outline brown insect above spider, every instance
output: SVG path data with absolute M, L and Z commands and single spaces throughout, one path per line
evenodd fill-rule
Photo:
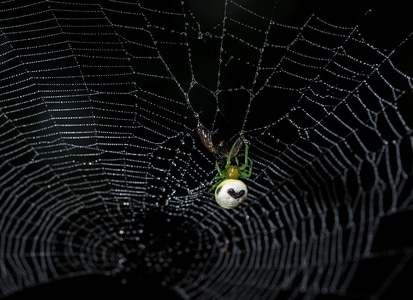
M 219 174 L 213 179 L 217 181 L 212 186 L 208 192 L 212 192 L 215 188 L 215 199 L 220 206 L 224 208 L 231 209 L 237 207 L 246 200 L 248 193 L 247 185 L 239 179 L 245 179 L 250 177 L 252 173 L 252 169 L 253 161 L 248 157 L 249 151 L 248 141 L 240 134 L 228 152 L 227 143 L 221 142 L 216 145 L 213 144 L 212 137 L 215 132 L 211 132 L 198 121 L 197 131 L 200 138 L 205 147 L 217 157 L 217 161 L 215 167 Z M 243 145 L 245 145 L 244 159 L 244 164 L 240 165 L 237 156 Z M 222 170 L 220 164 L 223 159 L 225 164 Z

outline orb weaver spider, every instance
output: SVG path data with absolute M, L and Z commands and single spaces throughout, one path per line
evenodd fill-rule
M 224 181 L 228 179 L 245 179 L 250 177 L 252 173 L 252 168 L 253 162 L 248 156 L 249 149 L 248 142 L 241 135 L 233 145 L 227 155 L 226 163 L 223 169 L 221 169 L 218 162 L 216 163 L 215 167 L 219 175 L 213 179 L 218 181 L 210 188 L 208 192 L 212 192 L 216 187 Z M 245 145 L 245 152 L 244 154 L 245 160 L 244 164 L 240 166 L 238 159 L 235 155 L 235 164 L 232 163 L 232 157 L 234 150 L 238 144 L 238 140 L 242 140 Z M 245 170 L 248 168 L 248 171 Z
M 253 161 L 248 157 L 249 151 L 248 141 L 242 135 L 238 137 L 232 146 L 229 152 L 226 151 L 226 143 L 221 142 L 215 147 L 212 141 L 212 133 L 208 130 L 198 121 L 198 126 L 197 131 L 202 142 L 212 153 L 218 157 L 215 167 L 219 175 L 213 179 L 217 181 L 208 191 L 210 194 L 215 188 L 215 199 L 219 205 L 225 208 L 235 208 L 247 199 L 248 189 L 244 182 L 239 179 L 245 179 L 250 177 L 252 173 L 252 169 Z M 243 144 L 245 145 L 244 164 L 240 165 L 237 156 Z M 227 158 L 224 166 L 221 170 L 220 163 L 223 158 Z

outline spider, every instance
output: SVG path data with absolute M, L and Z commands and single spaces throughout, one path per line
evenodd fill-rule
M 219 175 L 214 178 L 217 182 L 210 188 L 208 192 L 212 192 L 215 188 L 215 199 L 220 206 L 228 209 L 237 207 L 239 205 L 247 199 L 248 189 L 244 182 L 239 179 L 245 179 L 251 177 L 253 161 L 248 157 L 249 151 L 248 141 L 242 135 L 238 137 L 232 146 L 229 152 L 226 151 L 226 145 L 222 142 L 215 147 L 212 141 L 212 133 L 205 128 L 201 123 L 198 123 L 198 134 L 203 144 L 214 154 L 218 157 L 215 167 Z M 243 144 L 245 145 L 244 164 L 240 165 L 237 156 Z M 220 160 L 226 158 L 225 164 L 222 170 L 220 166 Z

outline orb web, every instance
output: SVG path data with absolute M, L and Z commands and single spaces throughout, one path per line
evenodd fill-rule
M 331 8 L 326 1 L 285 3 L 281 1 L 224 1 L 205 4 L 186 1 L 95 1 L 77 4 L 66 1 L 6 2 L 0 4 L 0 121 L 0 297 L 13 297 L 39 286 L 47 288 L 57 282 L 94 275 L 120 283 L 117 292 L 128 287 L 137 295 L 145 289 L 163 289 L 180 299 L 318 299 L 329 296 L 377 299 L 411 290 L 401 282 L 412 274 L 411 257 L 413 241 L 407 233 L 412 224 L 412 70 L 408 63 L 412 44 L 412 28 L 406 8 L 392 3 L 363 5 L 346 1 Z M 252 177 L 242 180 L 248 185 L 248 199 L 236 209 L 226 210 L 219 206 L 208 191 L 216 174 L 216 158 L 204 147 L 197 134 L 198 120 L 214 134 L 214 140 L 231 142 L 241 133 L 250 143 L 249 157 L 254 161 Z

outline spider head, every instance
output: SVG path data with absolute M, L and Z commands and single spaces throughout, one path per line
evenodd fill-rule
M 226 179 L 238 179 L 239 175 L 239 172 L 238 165 L 230 165 L 226 171 L 225 178 Z

